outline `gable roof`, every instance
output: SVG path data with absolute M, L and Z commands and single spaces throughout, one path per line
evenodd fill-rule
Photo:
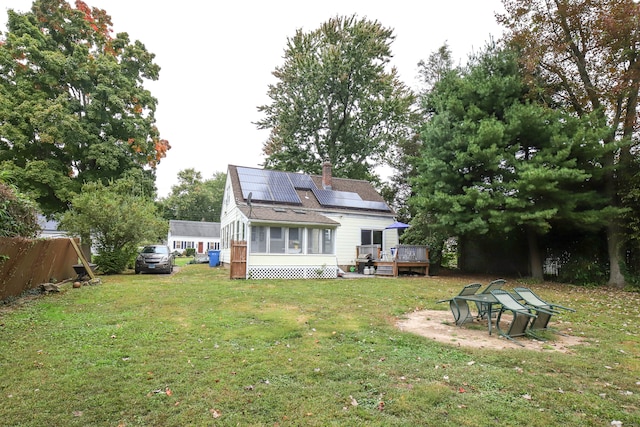
M 390 208 L 369 182 L 361 180 L 336 178 L 334 182 L 331 177 L 331 165 L 327 162 L 323 168 L 323 176 L 308 175 L 301 173 L 285 172 L 267 169 L 259 169 L 240 166 L 234 166 L 230 172 L 236 177 L 243 200 L 263 203 L 305 206 L 304 200 L 300 198 L 297 192 L 302 189 L 306 192 L 305 199 L 309 199 L 309 191 L 323 208 L 341 208 L 381 212 L 391 212 Z
M 244 167 L 229 165 L 228 174 L 231 179 L 235 200 L 247 203 L 250 194 L 252 205 L 251 217 L 260 219 L 281 221 L 326 223 L 321 220 L 322 215 L 314 214 L 313 220 L 303 221 L 304 216 L 294 211 L 332 211 L 365 213 L 377 215 L 394 215 L 393 211 L 370 183 L 363 180 L 336 178 L 331 178 L 331 188 L 323 188 L 321 176 Z M 241 211 L 248 217 L 249 211 L 241 207 Z M 259 209 L 260 206 L 271 206 L 265 210 Z M 274 213 L 273 207 L 283 208 Z
M 208 238 L 220 238 L 220 223 L 195 221 L 175 220 L 169 220 L 169 231 L 171 236 L 186 236 Z

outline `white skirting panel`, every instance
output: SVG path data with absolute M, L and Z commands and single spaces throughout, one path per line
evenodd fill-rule
M 336 266 L 253 266 L 249 268 L 248 279 L 330 279 L 338 277 L 338 270 Z

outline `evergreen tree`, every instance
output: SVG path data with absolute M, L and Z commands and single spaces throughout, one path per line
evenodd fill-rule
M 514 53 L 491 46 L 471 60 L 467 69 L 460 74 L 450 73 L 438 82 L 425 99 L 425 107 L 430 117 L 423 128 L 421 157 L 417 164 L 418 174 L 414 181 L 413 206 L 430 219 L 432 227 L 443 235 L 474 237 L 490 234 L 504 235 L 517 230 L 527 234 L 531 272 L 535 278 L 542 278 L 542 257 L 537 240 L 555 225 L 567 221 L 578 227 L 597 227 L 603 223 L 605 202 L 590 183 L 594 177 L 586 162 L 597 156 L 599 136 L 598 129 L 585 120 L 580 120 L 531 101 L 526 97 L 529 91 L 520 78 L 517 59 Z

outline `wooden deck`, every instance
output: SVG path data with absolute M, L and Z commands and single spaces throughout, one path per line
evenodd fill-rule
M 398 245 L 398 247 L 392 249 L 392 255 L 387 254 L 381 257 L 381 254 L 379 245 L 367 245 L 357 247 L 356 256 L 358 257 L 364 254 L 369 254 L 372 260 L 376 275 L 397 277 L 401 274 L 420 274 L 425 276 L 429 276 L 429 264 L 428 247 L 421 245 Z
M 429 261 L 374 261 L 374 266 L 376 269 L 376 275 L 397 277 L 401 274 L 407 273 L 411 274 L 416 273 L 426 276 L 429 274 Z

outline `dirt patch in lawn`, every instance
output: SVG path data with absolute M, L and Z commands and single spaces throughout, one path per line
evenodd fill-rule
M 492 335 L 488 335 L 487 322 L 475 320 L 460 327 L 454 325 L 452 314 L 448 311 L 438 310 L 425 310 L 409 313 L 397 322 L 397 326 L 400 330 L 417 334 L 439 342 L 462 347 L 497 349 L 525 349 L 539 351 L 556 351 L 566 353 L 572 352 L 572 347 L 585 343 L 582 339 L 571 335 L 570 325 L 566 323 L 559 325 L 552 322 L 550 326 L 562 332 L 564 334 L 551 334 L 550 340 L 545 342 L 526 337 L 519 337 L 515 339 L 523 345 L 521 346 L 499 335 L 494 325 Z M 500 324 L 503 330 L 508 330 L 508 320 L 503 318 Z

